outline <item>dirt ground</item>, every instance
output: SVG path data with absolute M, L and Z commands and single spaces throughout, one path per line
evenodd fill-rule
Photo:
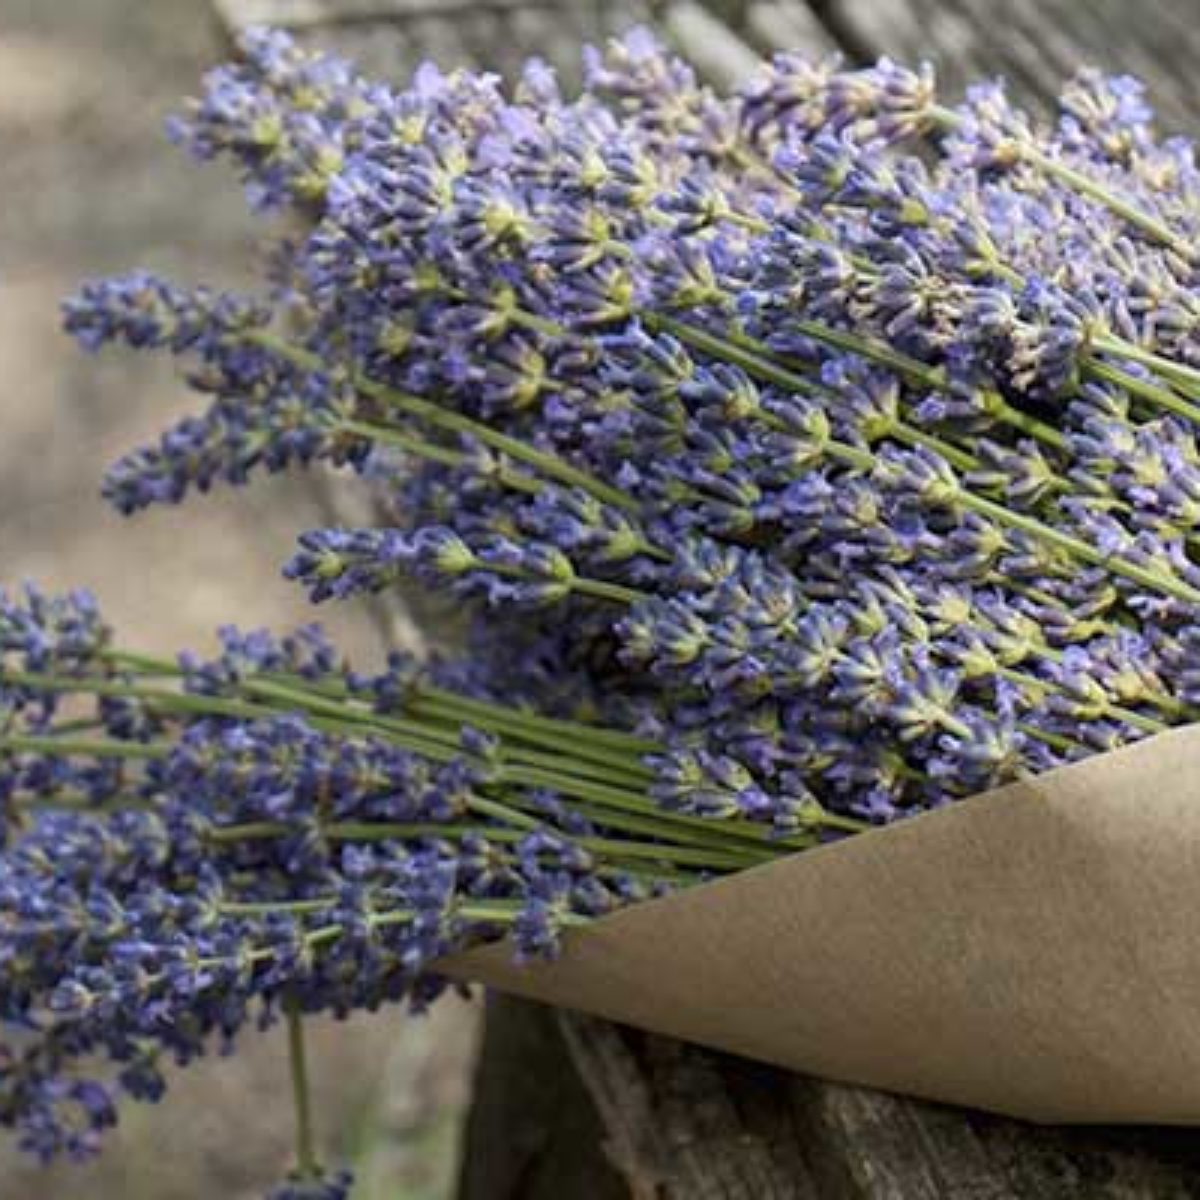
M 181 511 L 156 511 L 125 521 L 99 502 L 98 483 L 106 463 L 185 410 L 189 399 L 168 364 L 117 353 L 85 358 L 58 330 L 57 304 L 82 278 L 146 266 L 192 281 L 239 283 L 264 228 L 245 211 L 237 184 L 218 169 L 201 169 L 183 158 L 162 136 L 162 119 L 223 49 L 205 0 L 0 0 L 0 515 L 0 583 L 91 586 L 129 642 L 154 651 L 208 645 L 219 622 L 283 627 L 312 617 L 302 595 L 278 575 L 296 532 L 323 522 L 313 487 L 301 479 L 272 479 L 247 492 L 208 497 Z M 190 1068 L 155 1109 L 132 1110 L 100 1163 L 83 1169 L 34 1169 L 0 1143 L 0 1196 L 4 1199 L 240 1200 L 260 1195 L 288 1161 L 292 1123 L 281 1034 L 246 1039 L 236 1057 Z M 437 1200 L 448 1195 L 477 1024 L 474 1007 L 450 1000 L 432 1017 L 418 1022 L 396 1013 L 312 1030 L 314 1071 L 320 1083 L 319 1118 L 328 1139 L 358 1161 L 365 1200 Z M 377 651 L 377 639 L 365 612 L 345 608 L 320 614 L 345 645 L 360 656 Z

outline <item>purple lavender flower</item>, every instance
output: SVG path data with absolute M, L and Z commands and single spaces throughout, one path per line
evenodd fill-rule
M 347 1200 L 351 1193 L 354 1181 L 353 1173 L 347 1169 L 340 1169 L 334 1173 L 321 1172 L 319 1178 L 306 1177 L 301 1174 L 295 1175 L 286 1182 L 271 1190 L 267 1195 L 266 1200 Z
M 421 664 L 400 654 L 373 672 L 353 672 L 315 632 L 285 640 L 227 630 L 216 659 L 182 658 L 173 701 L 158 695 L 164 681 L 113 650 L 86 602 L 0 599 L 0 789 L 11 840 L 0 856 L 4 1011 L 23 1021 L 44 1004 L 55 1016 L 5 1092 L 31 1147 L 88 1150 L 108 1116 L 103 1092 L 64 1089 L 70 1063 L 107 1050 L 131 1094 L 158 1095 L 157 1055 L 196 1056 L 207 1033 L 234 1034 L 254 1007 L 346 1011 L 396 998 L 419 1007 L 437 995 L 439 955 L 510 931 L 521 956 L 555 955 L 566 927 L 711 872 L 747 866 L 728 847 L 755 828 L 782 849 L 884 823 L 1189 722 L 1198 712 L 1200 307 L 1194 291 L 1200 181 L 1190 145 L 1159 137 L 1139 85 L 1086 72 L 1065 87 L 1058 126 L 1041 127 L 990 83 L 955 105 L 937 94 L 931 72 L 884 62 L 858 70 L 781 55 L 734 96 L 714 95 L 645 31 L 588 54 L 584 94 L 568 99 L 540 63 L 510 89 L 492 76 L 423 68 L 407 87 L 381 86 L 276 34 L 252 35 L 241 64 L 217 71 L 174 133 L 200 157 L 232 160 L 256 205 L 300 209 L 307 231 L 268 275 L 263 300 L 181 289 L 146 275 L 88 286 L 66 308 L 66 326 L 89 349 L 112 341 L 182 355 L 206 407 L 115 467 L 105 490 L 123 511 L 313 461 L 359 469 L 379 511 L 373 526 L 308 531 L 285 570 L 318 600 L 358 597 L 410 577 L 463 608 L 472 629 L 466 661 Z M 93 687 L 88 729 L 111 743 L 100 753 L 40 740 L 62 735 L 55 687 Z

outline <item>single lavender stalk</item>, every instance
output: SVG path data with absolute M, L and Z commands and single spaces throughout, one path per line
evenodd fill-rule
M 284 1004 L 288 1037 L 288 1053 L 296 1127 L 296 1180 L 304 1185 L 316 1181 L 324 1174 L 317 1158 L 310 1084 L 304 1031 L 303 1014 L 298 1001 L 290 996 Z

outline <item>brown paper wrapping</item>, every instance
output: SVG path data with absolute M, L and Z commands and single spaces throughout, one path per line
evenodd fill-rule
M 808 1073 L 1041 1121 L 1200 1124 L 1200 730 L 1199 726 L 1178 730 L 910 820 L 616 913 L 567 936 L 563 957 L 555 963 L 516 965 L 504 943 L 479 948 L 445 961 L 445 973 Z

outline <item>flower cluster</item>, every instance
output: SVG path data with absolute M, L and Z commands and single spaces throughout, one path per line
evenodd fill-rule
M 319 601 L 385 589 L 403 575 L 457 598 L 473 622 L 466 661 L 355 675 L 311 632 L 283 642 L 229 632 L 220 661 L 180 663 L 181 693 L 165 701 L 146 663 L 114 655 L 77 599 L 0 621 L 0 650 L 24 655 L 2 694 L 14 753 L 0 778 L 12 828 L 22 827 L 21 796 L 82 798 L 55 840 L 91 855 L 46 911 L 76 932 L 94 887 L 115 952 L 40 954 L 16 1014 L 77 982 L 96 1023 L 73 1017 L 69 1046 L 157 1046 L 136 1015 L 152 1003 L 199 1033 L 236 1025 L 250 995 L 341 1008 L 426 989 L 424 967 L 447 949 L 509 928 L 525 954 L 553 949 L 558 926 L 715 870 L 926 810 L 1189 721 L 1200 711 L 1200 361 L 1196 278 L 1200 180 L 1190 143 L 1159 137 L 1138 84 L 1083 72 L 1064 88 L 1058 122 L 1042 127 L 990 83 L 949 105 L 930 74 L 886 62 L 858 71 L 781 55 L 733 94 L 716 95 L 644 32 L 587 55 L 583 94 L 567 97 L 538 62 L 508 89 L 491 76 L 424 68 L 406 89 L 373 82 L 276 34 L 256 32 L 171 130 L 200 159 L 230 159 L 259 207 L 297 210 L 306 233 L 278 248 L 261 297 L 182 289 L 144 275 L 89 285 L 66 305 L 66 325 L 88 349 L 113 341 L 179 354 L 209 406 L 115 466 L 106 491 L 124 512 L 297 463 L 352 464 L 378 502 L 378 527 L 308 531 L 285 570 Z M 96 723 L 123 753 L 77 760 L 47 751 L 57 688 L 97 697 Z M 138 834 L 163 860 L 124 890 L 122 855 L 96 855 L 93 823 L 127 792 L 139 798 Z M 110 1106 L 63 1089 L 58 1038 L 36 1085 L 108 1122 Z M 38 871 L 38 824 L 15 841 L 6 870 Z M 41 1100 L 20 1110 L 35 1143 L 58 1128 Z M 369 845 L 330 830 L 376 825 Z
M 0 1052 L 0 1122 L 16 1128 L 22 1146 L 42 1157 L 90 1155 L 116 1116 L 119 1096 L 156 1101 L 164 1092 L 163 1062 L 192 1062 L 214 1036 L 230 1045 L 245 1024 L 324 1011 L 341 1014 L 403 999 L 420 1011 L 445 988 L 437 960 L 507 932 L 521 958 L 554 956 L 565 928 L 712 875 L 766 862 L 783 850 L 750 825 L 712 831 L 701 822 L 661 813 L 647 793 L 649 741 L 503 706 L 466 687 L 461 667 L 394 658 L 379 675 L 354 671 L 313 626 L 278 640 L 264 631 L 221 630 L 221 653 L 212 660 L 185 653 L 174 663 L 122 651 L 87 594 L 49 596 L 32 590 L 0 597 L 0 792 L 7 841 L 0 856 L 0 1019 L 8 1032 Z M 303 1169 L 279 1196 L 341 1196 L 349 1182 Z

